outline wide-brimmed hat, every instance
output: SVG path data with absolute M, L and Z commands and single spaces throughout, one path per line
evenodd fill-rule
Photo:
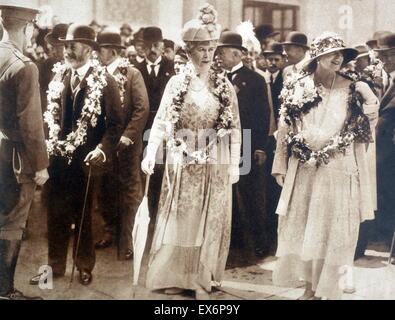
M 380 46 L 380 48 L 376 49 L 375 50 L 375 51 L 380 52 L 382 52 L 390 50 L 395 49 L 395 33 L 391 33 L 381 39 Z
M 309 46 L 307 45 L 308 39 L 306 35 L 304 33 L 296 31 L 292 31 L 287 35 L 285 41 L 281 44 L 284 45 L 290 45 L 299 46 L 304 48 L 309 49 Z
M 343 63 L 344 65 L 353 60 L 357 57 L 358 53 L 357 49 L 351 48 L 347 48 L 342 38 L 338 35 L 334 33 L 330 32 L 326 32 L 318 37 L 314 39 L 311 44 L 310 51 L 310 59 L 304 64 L 303 69 L 307 71 L 312 71 L 312 66 L 316 63 L 316 59 L 327 54 L 339 51 L 343 53 L 344 58 Z
M 358 52 L 358 56 L 354 59 L 358 59 L 364 57 L 369 56 L 369 47 L 366 45 L 359 45 L 354 47 Z
M 241 44 L 243 43 L 241 35 L 235 32 L 229 31 L 227 31 L 222 33 L 220 39 L 219 38 L 218 48 L 223 47 L 227 47 L 239 49 L 243 51 L 249 51 Z
M 61 37 L 60 36 L 59 41 L 63 43 L 78 42 L 83 43 L 89 45 L 95 49 L 97 49 L 98 46 L 95 40 L 96 40 L 96 34 L 93 28 L 89 26 L 85 25 L 82 25 L 72 24 L 68 29 L 66 36 L 67 37 Z
M 67 34 L 67 29 L 68 31 L 69 25 L 67 24 L 62 24 L 62 23 L 54 26 L 53 30 L 44 37 L 45 41 L 52 45 L 59 45 L 63 43 L 60 40 L 59 42 L 59 38 L 65 38 Z
M 154 26 L 150 26 L 143 29 L 142 34 L 142 38 L 143 42 L 148 43 L 152 43 L 156 42 L 163 41 L 162 30 L 159 28 Z
M 97 37 L 97 41 L 98 47 L 118 48 L 122 49 L 126 49 L 126 47 L 122 45 L 122 40 L 120 34 L 116 32 L 110 31 L 104 31 L 100 33 L 99 33 Z
M 212 5 L 206 4 L 200 8 L 197 18 L 189 21 L 184 25 L 182 32 L 182 40 L 185 42 L 190 42 L 205 41 L 218 40 L 220 37 L 221 26 L 217 22 L 217 12 Z
M 373 35 L 372 39 L 369 40 L 365 43 L 370 47 L 377 46 L 379 44 L 379 40 L 384 37 L 392 33 L 391 31 L 376 31 Z
M 279 31 L 275 31 L 273 25 L 269 24 L 262 24 L 264 25 L 260 25 L 255 28 L 255 33 L 258 40 L 262 42 L 265 39 L 269 37 L 273 37 L 280 34 L 280 32 Z
M 27 22 L 32 21 L 34 21 L 38 13 L 40 13 L 40 10 L 36 8 L 30 6 L 26 6 L 14 5 L 14 2 L 6 1 L 2 1 L 0 5 L 1 15 L 4 18 L 14 18 L 27 21 Z
M 261 53 L 261 55 L 266 56 L 272 54 L 278 54 L 282 56 L 284 56 L 283 48 L 281 43 L 276 42 L 272 42 L 266 49 L 266 50 Z

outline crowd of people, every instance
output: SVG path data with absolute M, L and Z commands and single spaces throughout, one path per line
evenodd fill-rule
M 22 239 L 36 186 L 41 186 L 41 206 L 47 210 L 48 260 L 54 278 L 65 277 L 69 238 L 74 234 L 73 258 L 82 285 L 90 285 L 96 260 L 95 252 L 116 245 L 119 260 L 133 260 L 133 226 L 147 184 L 148 206 L 153 230 L 146 283 L 148 288 L 176 295 L 192 289 L 197 299 L 208 299 L 213 286 L 221 283 L 230 251 L 235 251 L 244 264 L 271 255 L 277 255 L 273 284 L 290 286 L 302 279 L 307 283 L 302 299 L 339 299 L 343 291 L 339 286 L 340 268 L 363 256 L 369 241 L 384 241 L 390 245 L 395 227 L 395 193 L 391 184 L 395 176 L 395 33 L 379 31 L 363 45 L 348 48 L 339 34 L 327 32 L 314 39 L 299 31 L 291 31 L 283 41 L 271 25 L 254 26 L 244 21 L 233 31 L 220 28 L 214 8 L 206 3 L 199 11 L 197 18 L 187 22 L 181 31 L 182 45 L 163 38 L 162 30 L 156 26 L 144 27 L 134 33 L 129 24 L 123 24 L 119 30 L 93 22 L 89 25 L 57 23 L 51 28 L 43 29 L 35 25 L 36 9 L 2 5 L 0 58 L 0 299 L 40 299 L 26 296 L 14 288 L 14 275 Z M 100 241 L 93 243 L 92 214 L 99 211 L 104 222 Z M 38 285 L 45 275 L 39 274 L 30 278 L 30 284 Z

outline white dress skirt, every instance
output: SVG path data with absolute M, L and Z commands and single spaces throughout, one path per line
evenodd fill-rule
M 323 164 L 319 167 L 305 163 L 298 163 L 292 191 L 288 204 L 286 215 L 279 215 L 277 260 L 275 269 L 273 273 L 273 284 L 283 286 L 295 286 L 301 279 L 310 282 L 317 297 L 326 297 L 330 299 L 340 299 L 342 294 L 343 266 L 352 266 L 359 230 L 361 216 L 360 211 L 360 182 L 355 150 L 355 143 L 347 149 L 346 154 L 339 154 L 327 164 Z M 325 146 L 333 136 L 341 130 L 347 117 L 348 88 L 333 89 L 331 93 L 326 89 L 322 95 L 323 101 L 315 108 L 303 116 L 301 128 L 304 137 L 313 149 L 318 150 Z

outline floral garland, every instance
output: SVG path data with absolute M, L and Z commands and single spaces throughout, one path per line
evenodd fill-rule
M 86 142 L 88 126 L 95 127 L 97 124 L 97 119 L 101 112 L 101 100 L 103 89 L 107 84 L 105 75 L 106 73 L 105 68 L 101 66 L 97 59 L 91 59 L 92 73 L 86 78 L 87 84 L 87 95 L 79 118 L 77 121 L 77 128 L 66 136 L 66 140 L 60 140 L 59 136 L 60 130 L 60 100 L 62 92 L 64 88 L 63 80 L 68 68 L 65 64 L 58 63 L 53 66 L 53 71 L 55 75 L 49 86 L 47 99 L 48 103 L 47 111 L 44 114 L 44 121 L 48 124 L 49 130 L 49 138 L 47 141 L 47 148 L 49 155 L 66 157 L 70 164 L 75 150 Z
M 181 125 L 180 116 L 187 92 L 192 79 L 195 73 L 193 65 L 189 61 L 183 71 L 183 81 L 178 87 L 175 96 L 173 97 L 171 106 L 167 110 L 167 118 L 171 124 L 168 142 L 167 143 L 168 148 L 176 155 L 180 155 L 192 159 L 187 163 L 192 163 L 201 164 L 206 163 L 209 159 L 209 153 L 216 139 L 212 140 L 203 150 L 200 150 L 189 153 L 185 141 L 176 136 L 178 130 L 182 129 Z M 217 140 L 231 133 L 231 130 L 234 128 L 232 106 L 230 97 L 231 93 L 228 85 L 225 76 L 220 73 L 213 66 L 209 72 L 209 79 L 214 85 L 214 89 L 213 93 L 220 104 L 220 108 L 214 129 L 216 130 Z
M 307 114 L 311 109 L 317 107 L 322 100 L 320 94 L 322 91 L 322 87 L 317 87 L 314 82 L 314 80 L 302 72 L 300 73 L 294 73 L 288 77 L 284 84 L 279 98 L 281 102 L 280 114 L 282 115 L 285 122 L 289 125 L 296 120 L 300 120 L 300 118 L 303 114 Z
M 355 88 L 355 81 L 350 86 L 350 93 L 348 101 L 348 109 L 351 115 L 340 132 L 330 139 L 330 141 L 322 149 L 315 151 L 311 148 L 304 138 L 301 133 L 294 133 L 291 129 L 284 140 L 288 147 L 289 154 L 293 154 L 301 163 L 305 163 L 314 164 L 318 167 L 323 164 L 328 164 L 331 158 L 340 153 L 344 154 L 346 150 L 353 142 L 368 143 L 372 141 L 372 137 L 368 119 L 363 113 L 361 97 Z M 297 78 L 300 79 L 295 82 L 295 91 L 291 92 L 288 87 L 281 95 L 289 94 L 293 97 L 282 97 L 285 98 L 280 111 L 282 118 L 287 124 L 295 127 L 298 120 L 300 121 L 302 115 L 308 113 L 313 107 L 317 107 L 319 102 L 322 101 L 319 88 L 314 89 L 309 81 L 303 80 L 305 85 L 297 83 L 306 77 L 304 75 Z M 302 105 L 308 103 L 308 108 Z
M 121 106 L 124 107 L 124 102 L 126 87 L 125 85 L 128 79 L 127 76 L 128 72 L 128 68 L 133 66 L 128 59 L 124 58 L 121 58 L 117 68 L 121 71 L 113 76 L 118 86 L 120 93 Z

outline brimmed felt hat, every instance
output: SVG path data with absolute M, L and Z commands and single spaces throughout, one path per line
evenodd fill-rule
M 44 39 L 50 44 L 53 45 L 59 45 L 63 43 L 59 40 L 59 38 L 65 38 L 67 34 L 67 29 L 68 31 L 69 25 L 67 24 L 58 24 L 56 25 L 55 25 L 52 31 L 46 35 Z
M 358 59 L 364 57 L 369 56 L 369 47 L 366 45 L 359 45 L 354 47 L 358 52 L 358 56 L 354 59 Z
M 243 43 L 241 35 L 235 32 L 229 31 L 227 31 L 222 33 L 220 39 L 219 38 L 218 48 L 223 47 L 227 47 L 239 49 L 243 51 L 249 51 L 241 44 Z
M 340 51 L 342 52 L 344 57 L 343 64 L 345 64 L 356 58 L 358 54 L 357 50 L 353 48 L 347 48 L 342 38 L 338 35 L 330 32 L 326 32 L 318 37 L 314 39 L 311 44 L 310 51 L 310 58 L 304 65 L 303 69 L 307 71 L 311 71 L 313 64 L 316 63 L 316 59 L 327 54 Z
M 159 28 L 154 26 L 150 26 L 143 29 L 142 34 L 142 38 L 143 42 L 148 43 L 152 43 L 156 42 L 163 41 L 162 30 Z
M 261 55 L 266 56 L 272 54 L 278 54 L 284 56 L 283 48 L 281 43 L 275 42 L 273 43 L 271 43 L 266 49 L 266 50 L 261 53 Z
M 369 40 L 365 43 L 370 47 L 371 47 L 379 45 L 379 40 L 384 37 L 392 33 L 389 31 L 376 31 L 373 35 L 372 39 Z
M 380 52 L 382 52 L 390 50 L 395 49 L 395 33 L 391 33 L 381 39 L 380 46 L 380 48 L 376 49 L 375 50 L 375 51 Z
M 27 22 L 32 21 L 34 21 L 37 15 L 41 11 L 36 8 L 30 6 L 26 6 L 14 5 L 14 2 L 6 1 L 1 1 L 0 5 L 1 15 L 4 18 L 14 18 L 27 21 Z
M 261 42 L 267 38 L 269 37 L 273 37 L 280 34 L 280 32 L 279 31 L 275 31 L 273 25 L 269 24 L 262 24 L 264 25 L 260 25 L 255 28 L 255 32 L 256 36 L 260 42 Z
M 120 34 L 116 32 L 108 31 L 104 31 L 100 33 L 99 33 L 97 37 L 97 43 L 99 47 L 104 47 L 115 48 L 126 49 L 126 47 L 122 45 L 122 40 Z
M 308 40 L 307 36 L 303 33 L 295 31 L 292 31 L 287 35 L 285 41 L 281 44 L 284 45 L 293 45 L 303 47 L 307 49 L 309 49 L 309 47 L 307 44 Z
M 85 25 L 80 25 L 74 24 L 69 27 L 67 32 L 66 37 L 62 37 L 58 40 L 63 43 L 78 42 L 83 43 L 89 45 L 95 49 L 99 48 L 98 47 L 98 46 L 95 40 L 96 40 L 96 34 L 93 28 L 89 26 Z
M 205 41 L 218 40 L 220 37 L 221 26 L 217 23 L 217 12 L 212 5 L 206 4 L 200 8 L 197 18 L 189 21 L 184 25 L 182 32 L 182 41 L 187 42 Z

